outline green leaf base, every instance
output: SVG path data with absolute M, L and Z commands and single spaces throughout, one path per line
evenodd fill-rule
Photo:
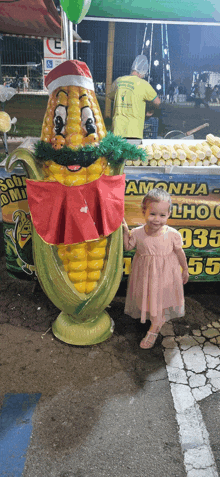
M 113 333 L 114 329 L 114 322 L 106 311 L 102 311 L 92 322 L 80 323 L 75 323 L 72 316 L 65 313 L 66 312 L 61 312 L 55 321 L 52 326 L 52 331 L 55 336 L 60 340 L 66 343 L 71 344 L 77 346 L 87 346 L 99 343 L 104 341 L 111 337 Z

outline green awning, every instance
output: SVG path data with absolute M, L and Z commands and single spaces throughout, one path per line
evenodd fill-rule
M 163 22 L 167 23 L 171 22 L 180 23 L 192 23 L 220 25 L 220 0 L 135 0 L 92 0 L 88 13 L 84 19 L 123 21 L 152 22 Z

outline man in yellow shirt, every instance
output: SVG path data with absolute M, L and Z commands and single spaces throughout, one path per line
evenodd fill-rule
M 156 92 L 148 82 L 143 79 L 148 71 L 148 59 L 143 55 L 138 55 L 133 63 L 130 75 L 117 78 L 112 85 L 111 90 L 108 96 L 110 99 L 114 99 L 113 118 L 113 134 L 130 139 L 142 139 L 144 126 L 145 117 L 146 101 L 151 101 L 159 108 L 160 100 Z M 154 112 L 150 112 L 146 115 L 151 116 Z

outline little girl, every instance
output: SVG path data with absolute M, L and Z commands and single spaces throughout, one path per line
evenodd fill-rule
M 128 282 L 128 286 L 124 312 L 134 318 L 141 318 L 141 323 L 145 323 L 148 318 L 151 322 L 150 329 L 140 343 L 140 347 L 146 349 L 152 348 L 157 338 L 159 332 L 164 323 L 172 318 L 184 316 L 184 301 L 183 284 L 187 283 L 189 277 L 187 263 L 185 254 L 182 248 L 182 239 L 180 233 L 166 224 L 171 212 L 172 205 L 170 195 L 165 191 L 161 189 L 153 189 L 147 193 L 143 199 L 141 205 L 146 224 L 136 228 L 130 232 L 124 219 L 123 221 L 124 239 L 124 246 L 126 250 L 131 250 L 136 247 L 136 252 L 132 264 L 132 270 Z

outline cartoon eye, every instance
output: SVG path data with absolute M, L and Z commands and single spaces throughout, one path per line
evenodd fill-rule
M 56 107 L 54 114 L 54 118 L 53 123 L 54 121 L 54 127 L 56 134 L 60 134 L 65 132 L 64 131 L 66 123 L 67 111 L 65 106 L 60 105 Z
M 82 128 L 86 133 L 87 137 L 89 135 L 97 132 L 97 128 L 95 123 L 95 119 L 92 110 L 90 109 L 91 108 L 87 106 L 81 109 L 81 124 Z

